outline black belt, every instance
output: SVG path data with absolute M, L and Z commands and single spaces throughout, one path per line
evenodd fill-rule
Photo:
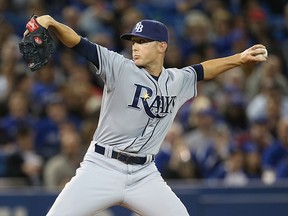
M 126 164 L 138 164 L 142 165 L 146 163 L 147 159 L 147 157 L 133 156 L 128 154 L 124 152 L 121 152 L 115 151 L 113 149 L 111 157 L 112 158 L 116 159 Z M 95 145 L 95 152 L 96 152 L 103 155 L 105 154 L 105 147 L 100 146 L 96 144 Z M 151 162 L 152 161 L 154 161 L 154 156 L 153 154 Z

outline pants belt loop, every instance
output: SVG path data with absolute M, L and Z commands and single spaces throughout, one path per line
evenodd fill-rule
M 107 157 L 111 158 L 112 157 L 113 147 L 114 146 L 107 146 L 105 147 L 105 151 L 104 155 Z
M 151 162 L 152 162 L 153 158 L 153 156 L 152 155 L 148 155 L 146 156 L 146 160 L 145 164 L 147 164 Z

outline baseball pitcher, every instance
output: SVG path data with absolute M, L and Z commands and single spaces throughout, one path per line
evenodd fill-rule
M 162 178 L 154 163 L 154 159 L 167 132 L 172 123 L 177 112 L 183 103 L 197 95 L 197 82 L 203 80 L 209 80 L 230 69 L 245 64 L 261 62 L 267 59 L 265 46 L 258 44 L 251 47 L 240 53 L 228 57 L 211 60 L 181 68 L 163 68 L 165 54 L 169 43 L 167 27 L 163 23 L 153 20 L 143 20 L 137 23 L 131 33 L 121 35 L 122 39 L 131 41 L 132 53 L 132 59 L 128 59 L 119 54 L 97 44 L 93 43 L 77 34 L 73 29 L 57 21 L 48 15 L 37 17 L 32 17 L 27 26 L 29 27 L 24 34 L 24 38 L 32 35 L 32 43 L 36 44 L 32 34 L 39 28 L 51 30 L 64 45 L 80 54 L 95 65 L 96 74 L 102 78 L 105 84 L 99 123 L 86 154 L 74 177 L 66 185 L 47 214 L 47 216 L 89 216 L 114 205 L 120 205 L 128 208 L 141 215 L 152 216 L 185 216 L 189 214 L 182 203 Z M 37 53 L 37 48 L 34 44 L 32 51 L 28 52 L 22 43 L 22 52 L 31 69 L 36 64 L 33 53 Z M 45 49 L 49 51 L 44 60 L 48 59 L 54 47 L 47 45 Z M 42 40 L 41 35 L 36 36 Z

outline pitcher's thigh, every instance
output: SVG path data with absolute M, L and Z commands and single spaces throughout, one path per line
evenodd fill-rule
M 66 184 L 64 188 L 59 195 L 47 215 L 48 216 L 90 216 L 97 212 L 110 206 L 120 201 L 121 193 L 120 194 L 121 186 L 116 184 L 121 182 L 114 182 L 115 176 L 112 179 L 108 170 L 104 171 L 102 167 L 96 167 L 88 162 L 82 167 L 77 170 L 76 175 L 72 178 L 70 182 Z M 122 178 L 118 176 L 119 181 Z
M 135 186 L 130 188 L 126 195 L 125 204 L 130 208 L 134 210 L 142 216 L 185 216 L 189 215 L 185 207 L 181 201 L 175 194 L 162 178 L 163 177 L 157 175 L 149 181 L 145 183 L 135 184 Z

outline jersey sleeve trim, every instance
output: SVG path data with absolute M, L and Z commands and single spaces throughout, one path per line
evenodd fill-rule
M 102 61 L 102 55 L 101 50 L 99 46 L 96 46 L 96 48 L 98 55 L 98 59 L 97 57 L 98 61 L 98 68 L 96 65 L 96 67 L 98 70 L 97 74 L 100 74 L 100 71 L 102 71 L 103 62 Z
M 202 65 L 200 64 L 194 64 L 196 65 L 192 65 L 192 66 L 196 72 L 197 76 L 197 81 L 205 80 L 204 79 L 204 70 Z

